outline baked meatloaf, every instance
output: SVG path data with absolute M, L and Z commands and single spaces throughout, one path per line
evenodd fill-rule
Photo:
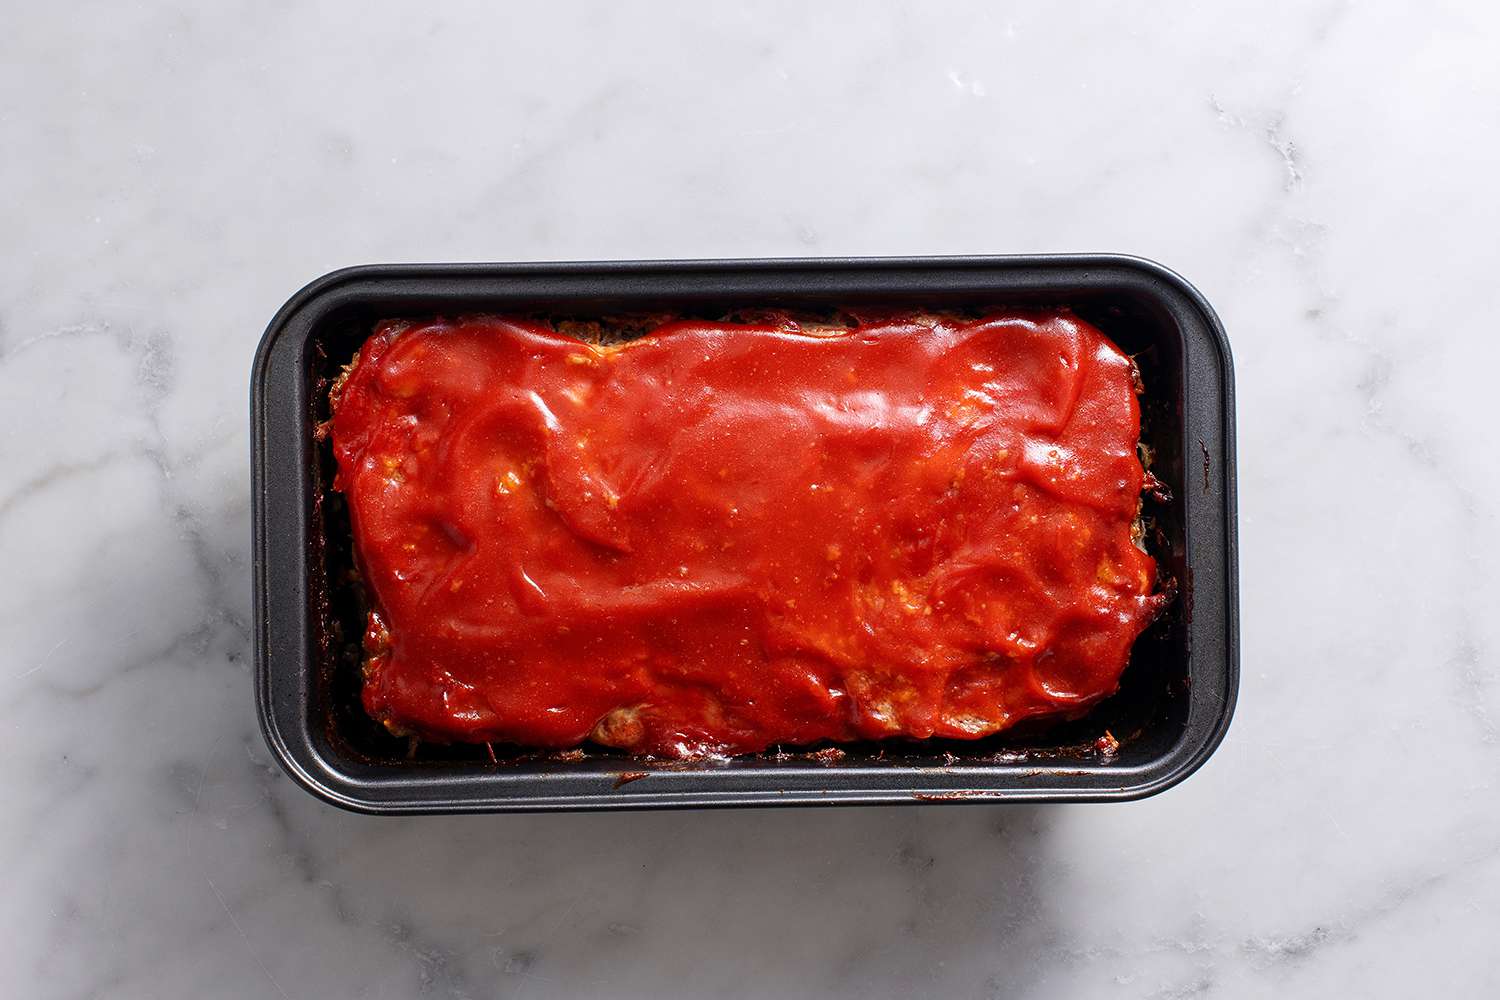
M 982 737 L 1035 717 L 1074 717 L 1116 690 L 1133 642 L 1164 602 L 1136 526 L 1143 483 L 1133 362 L 1093 326 L 1064 311 L 963 318 L 905 313 L 810 329 L 783 315 L 738 322 L 669 321 L 626 343 L 576 338 L 538 321 L 497 317 L 380 324 L 332 392 L 331 434 L 369 603 L 363 702 L 392 732 L 445 741 L 497 741 L 537 748 L 571 748 L 587 741 L 669 759 L 734 754 L 827 741 Z

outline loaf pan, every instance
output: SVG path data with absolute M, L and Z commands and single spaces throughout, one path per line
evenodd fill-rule
M 1216 315 L 1195 288 L 1161 265 L 1124 255 L 1037 256 L 366 266 L 326 274 L 294 295 L 272 319 L 255 358 L 251 384 L 256 694 L 260 726 L 275 757 L 298 784 L 335 805 L 362 812 L 391 813 L 832 804 L 1083 801 L 1136 799 L 1185 779 L 1215 750 L 1229 725 L 1238 686 L 1237 596 L 1233 385 L 1229 347 Z M 584 318 L 649 311 L 711 317 L 746 308 L 830 309 L 873 305 L 918 309 L 1066 307 L 1095 324 L 1136 359 L 1144 382 L 1142 437 L 1165 492 L 1146 503 L 1151 550 L 1178 593 L 1168 610 L 1137 641 L 1119 691 L 1079 721 L 978 740 L 859 745 L 821 753 L 779 753 L 692 764 L 644 761 L 611 753 L 534 754 L 398 741 L 363 714 L 358 701 L 359 604 L 344 501 L 331 490 L 333 458 L 314 431 L 327 414 L 327 384 L 382 318 L 500 312 Z

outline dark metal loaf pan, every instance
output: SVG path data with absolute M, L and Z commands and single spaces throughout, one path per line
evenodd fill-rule
M 1231 716 L 1238 684 L 1233 388 L 1229 348 L 1214 312 L 1187 282 L 1159 265 L 1135 257 L 1098 256 L 368 266 L 330 273 L 297 293 L 273 319 L 256 354 L 252 382 L 256 685 L 260 721 L 268 744 L 288 773 L 311 792 L 347 809 L 379 813 L 794 804 L 1134 799 L 1165 789 L 1196 770 L 1221 741 Z M 1156 528 L 1151 549 L 1178 587 L 1176 602 L 1137 642 L 1120 691 L 1077 722 L 974 742 L 914 743 L 846 748 L 844 755 L 768 755 L 692 765 L 642 762 L 618 755 L 504 755 L 492 762 L 483 747 L 423 745 L 415 752 L 365 717 L 358 704 L 359 613 L 343 499 L 329 490 L 333 460 L 313 432 L 326 413 L 326 384 L 382 317 L 525 311 L 583 318 L 647 310 L 713 317 L 738 308 L 816 309 L 876 304 L 918 308 L 1065 306 L 1094 323 L 1136 358 L 1145 382 L 1142 435 L 1171 499 L 1148 502 L 1145 513 Z

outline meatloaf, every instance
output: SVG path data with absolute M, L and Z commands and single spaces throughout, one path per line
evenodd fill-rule
M 831 741 L 984 737 L 1028 719 L 1075 717 L 1117 689 L 1133 643 L 1164 603 L 1137 528 L 1143 479 L 1133 362 L 1095 327 L 1064 310 L 965 317 L 900 313 L 813 327 L 779 314 L 732 322 L 673 320 L 623 342 L 573 336 L 544 321 L 493 316 L 379 324 L 332 392 L 331 436 L 369 605 L 362 692 L 365 710 L 395 733 L 445 741 L 497 741 L 540 749 L 599 744 L 665 759 L 728 755 Z

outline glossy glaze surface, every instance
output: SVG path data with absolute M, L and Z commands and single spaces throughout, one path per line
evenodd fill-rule
M 1095 328 L 1065 313 L 956 318 L 915 316 L 866 317 L 851 328 L 804 329 L 784 316 L 751 323 L 672 322 L 623 345 L 597 347 L 533 322 L 495 318 L 381 326 L 338 391 L 332 433 L 362 570 L 373 599 L 363 700 L 392 730 L 437 738 L 568 748 L 587 739 L 649 755 L 687 757 L 831 740 L 985 736 L 1031 716 L 1078 714 L 1115 689 L 1133 641 L 1159 608 L 1153 561 L 1131 539 L 1144 474 L 1135 450 L 1140 425 L 1131 362 Z

